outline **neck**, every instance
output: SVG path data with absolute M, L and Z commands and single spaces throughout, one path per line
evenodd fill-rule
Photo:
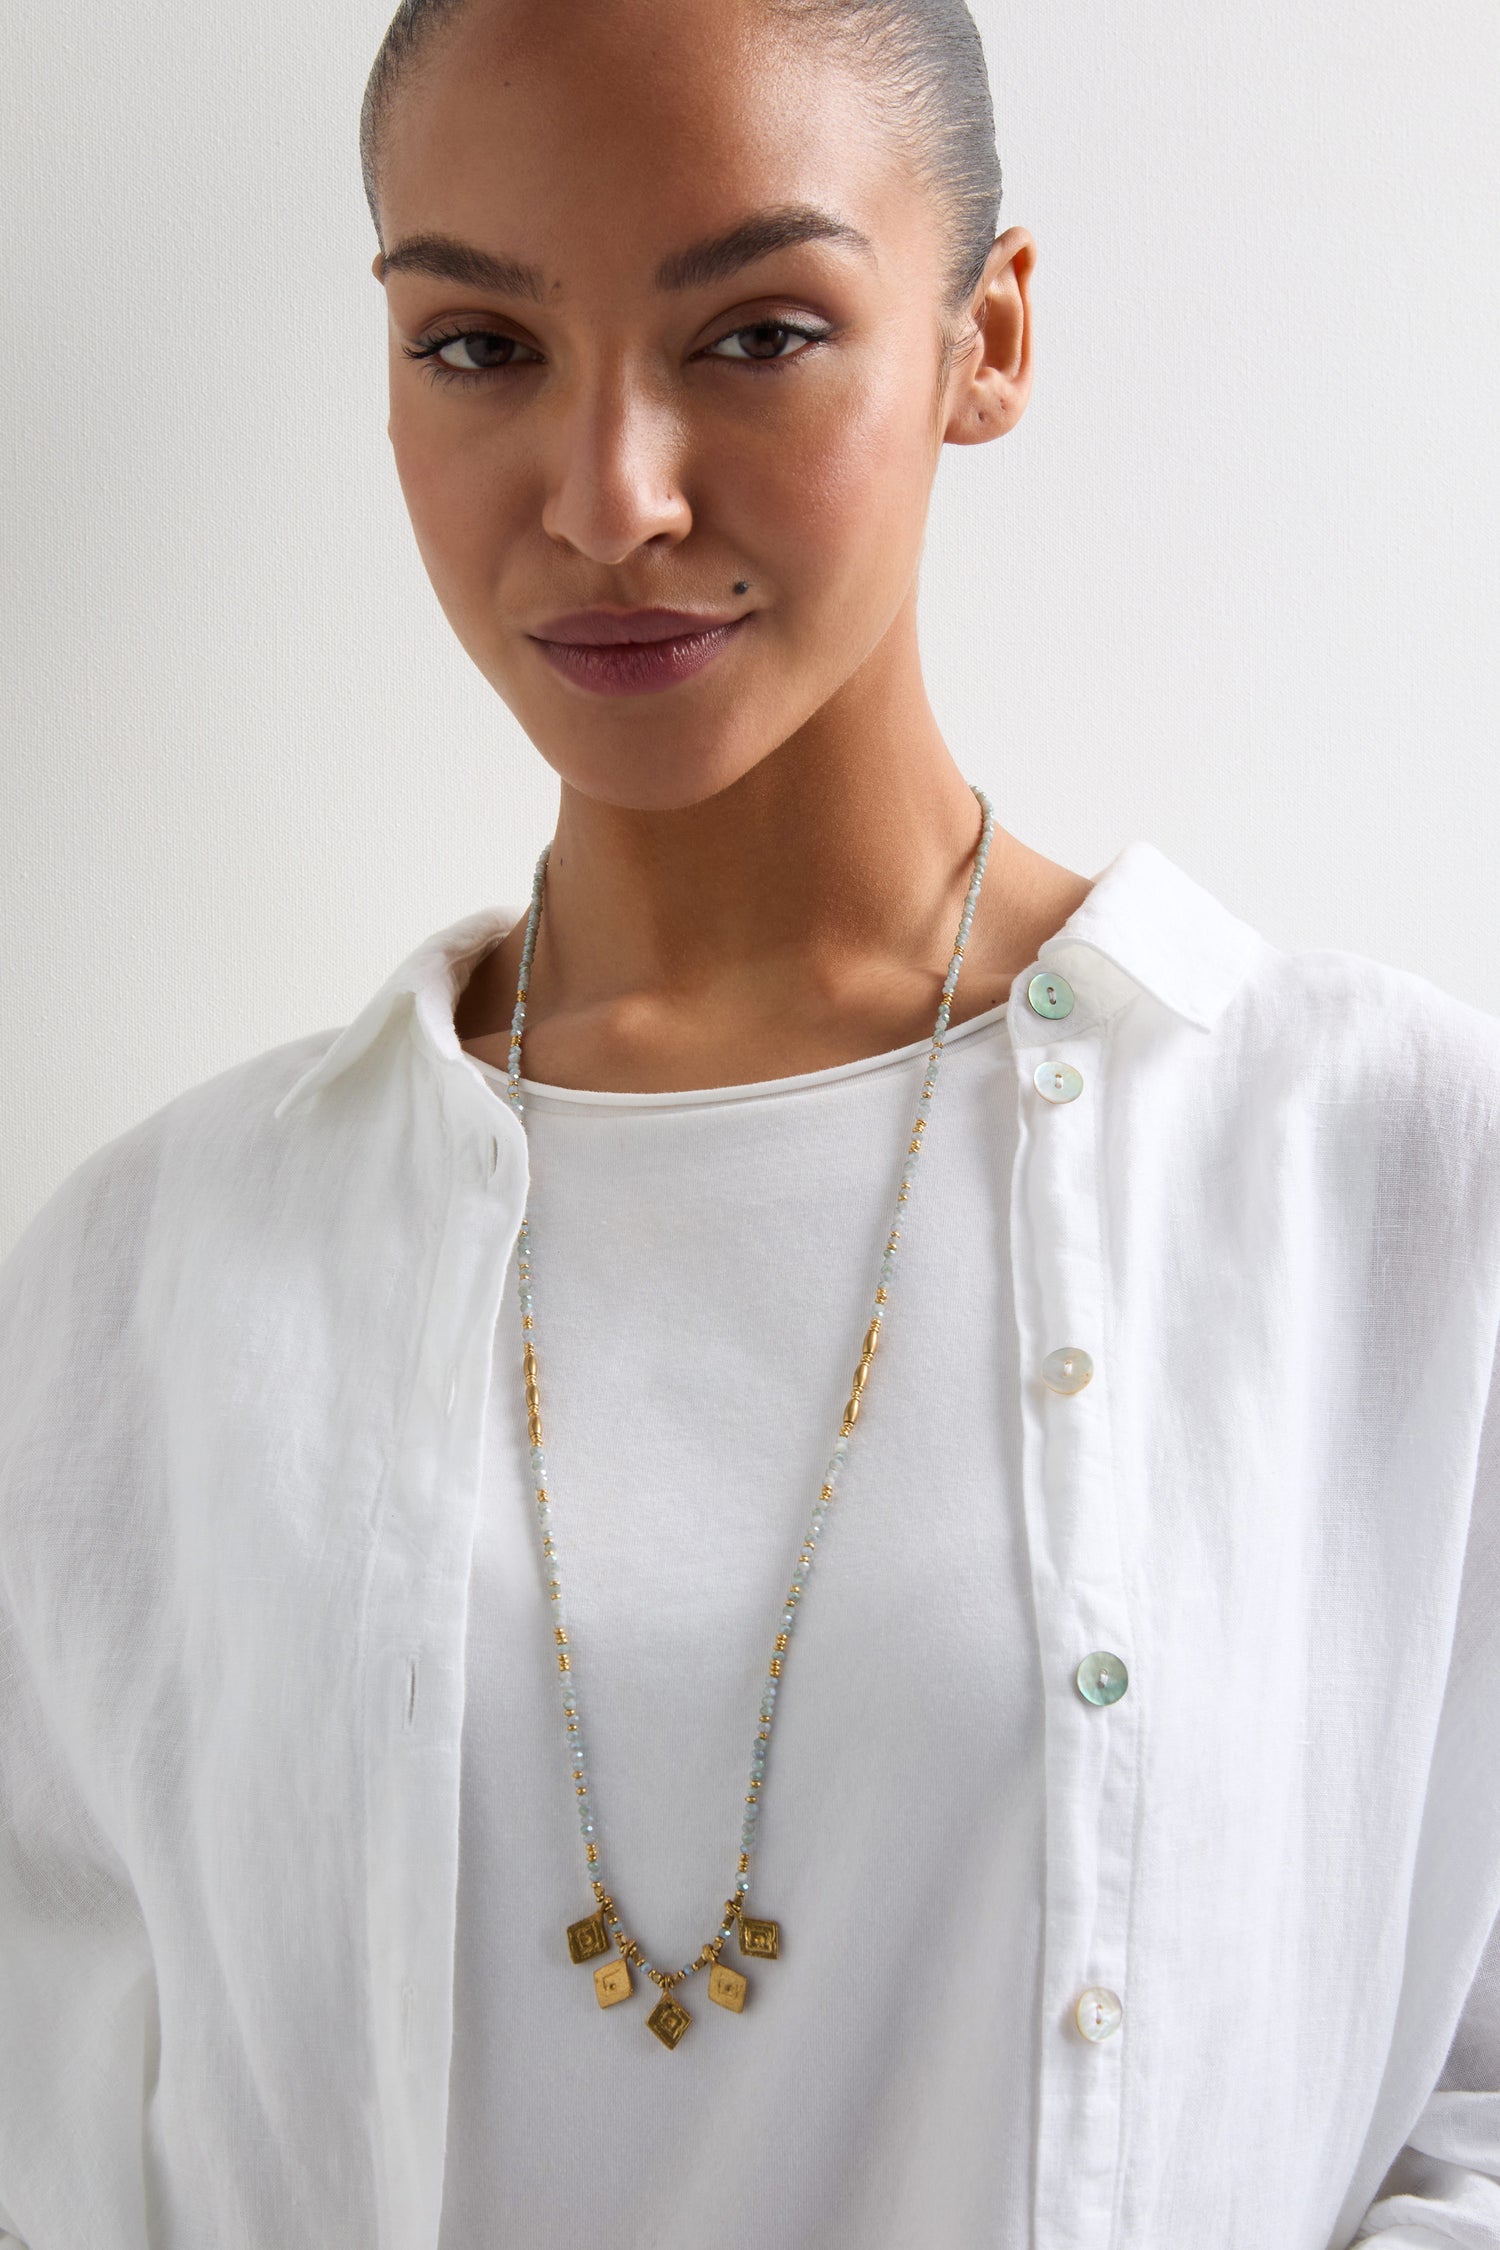
M 968 780 L 944 744 L 918 678 L 913 690 L 853 717 L 832 705 L 733 784 L 692 808 L 652 812 L 600 803 L 563 783 L 528 998 L 522 1068 L 528 1079 L 599 1089 L 671 1091 L 814 1069 L 922 1038 L 931 1028 L 979 838 L 982 813 Z M 1085 895 L 1089 884 L 1010 838 L 998 823 L 952 1015 L 955 1024 L 1007 997 L 1009 977 Z M 471 1051 L 503 1067 L 525 918 L 470 979 L 455 1015 L 460 1038 Z

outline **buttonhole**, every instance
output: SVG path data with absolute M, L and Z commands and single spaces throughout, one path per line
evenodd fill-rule
M 409 1727 L 413 1724 L 416 1694 L 417 1664 L 415 1657 L 410 1657 L 407 1661 L 408 1678 L 405 1723 Z

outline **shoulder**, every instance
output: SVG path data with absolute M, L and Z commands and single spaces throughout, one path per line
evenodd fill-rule
M 1279 1154 L 1278 1161 L 1326 1184 L 1339 1208 L 1366 1211 L 1383 1236 L 1461 1263 L 1500 1273 L 1500 1019 L 1418 974 L 1351 951 L 1330 948 L 1283 952 L 1268 945 L 1222 1017 L 1220 1055 L 1233 1072 L 1235 1105 L 1251 1136 Z
M 1286 952 L 1267 945 L 1227 1014 L 1227 1034 L 1312 1081 L 1326 1099 L 1410 1101 L 1430 1111 L 1436 1120 L 1455 1119 L 1469 1127 L 1500 1116 L 1500 1018 L 1461 999 L 1425 977 L 1350 950 L 1323 948 Z
M 273 1163 L 279 1137 L 272 1112 L 281 1096 L 338 1036 L 337 1026 L 269 1048 L 185 1089 L 90 1153 L 59 1183 L 31 1218 L 0 1263 L 0 1350 L 11 1367 L 64 1319 L 76 1325 L 88 1315 L 94 1325 L 117 1318 L 123 1299 L 137 1280 L 145 1247 L 157 1229 L 179 1224 L 185 1203 L 211 1181 L 251 1188 Z

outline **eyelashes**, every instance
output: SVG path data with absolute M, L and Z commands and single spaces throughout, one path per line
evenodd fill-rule
M 401 345 L 403 356 L 420 364 L 432 380 L 470 385 L 484 382 L 519 367 L 543 364 L 540 353 L 501 331 L 453 327 L 413 345 Z M 727 359 L 733 364 L 774 369 L 803 356 L 833 333 L 832 329 L 791 320 L 762 318 L 727 332 L 695 357 Z M 437 356 L 452 344 L 461 344 L 472 358 L 471 345 L 499 345 L 514 353 L 531 353 L 531 358 L 510 358 L 475 367 L 455 367 Z M 723 354 L 717 347 L 749 337 L 802 338 L 801 347 L 794 352 Z

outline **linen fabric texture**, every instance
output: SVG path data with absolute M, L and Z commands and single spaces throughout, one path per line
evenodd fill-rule
M 996 2164 L 994 2241 L 1012 2250 L 1334 2250 L 1500 2246 L 1500 1414 L 1492 1405 L 1500 1300 L 1500 1024 L 1420 978 L 1347 952 L 1279 950 L 1144 839 L 1126 845 L 1012 988 L 1009 1232 L 1016 1480 L 1034 1643 L 1043 1883 L 1034 2000 L 1024 2031 L 1033 2110 L 1024 2187 Z M 437 2250 L 449 2120 L 468 1608 L 498 1325 L 529 1172 L 525 1129 L 453 1030 L 455 995 L 516 916 L 485 909 L 424 941 L 347 1026 L 281 1045 L 187 1091 L 86 1159 L 43 1206 L 0 1268 L 0 2224 L 27 2250 Z M 786 1724 L 824 1592 L 860 1519 L 839 1518 L 792 1639 Z M 1129 1691 L 1103 1709 L 1079 1696 L 1075 1667 L 1096 1649 L 1128 1664 Z M 1088 1388 L 1060 1397 L 1037 1370 L 1063 1344 L 1093 1355 Z M 1047 1021 L 1023 997 L 1036 967 L 1070 980 L 1072 1012 Z M 1074 2011 L 1091 1986 L 1119 1997 L 1119 2029 L 1087 2040 Z M 881 1704 L 899 1765 L 933 1715 Z M 919 1987 L 921 1963 L 884 1954 L 872 1911 L 860 1958 Z M 1033 1072 L 1056 1060 L 1081 1074 L 1076 1100 L 1046 1101 Z M 585 1972 L 558 1955 L 559 2007 L 591 2002 Z M 775 1850 L 776 1778 L 769 1767 L 761 1879 Z M 659 2061 L 670 2100 L 690 2049 Z

